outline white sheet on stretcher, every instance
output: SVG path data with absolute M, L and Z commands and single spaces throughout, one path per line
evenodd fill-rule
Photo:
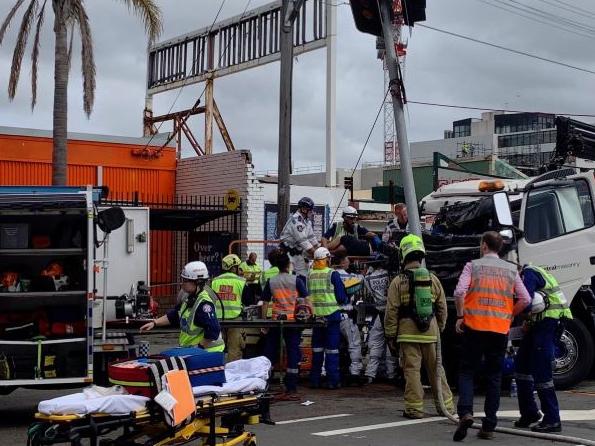
M 85 393 L 77 393 L 40 402 L 38 406 L 38 411 L 43 414 L 48 415 L 74 415 L 83 416 L 93 413 L 101 413 L 113 415 L 126 415 L 132 412 L 144 410 L 146 405 L 150 398 L 134 395 L 118 394 L 88 398 Z
M 226 383 L 221 386 L 200 386 L 192 388 L 195 396 L 199 396 L 212 393 L 220 394 L 226 394 L 265 390 L 271 366 L 271 362 L 265 357 L 261 356 L 256 358 L 234 361 L 226 364 L 225 369 Z

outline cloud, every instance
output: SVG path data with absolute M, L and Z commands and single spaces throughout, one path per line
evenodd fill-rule
M 512 54 L 415 26 L 410 38 L 405 72 L 408 97 L 412 100 L 452 104 L 558 112 L 591 113 L 595 76 Z M 69 127 L 71 131 L 137 136 L 141 135 L 146 73 L 146 38 L 140 21 L 117 1 L 89 0 L 86 3 L 93 30 L 97 68 L 96 104 L 91 118 L 87 119 L 82 110 L 82 97 L 78 55 L 73 63 L 69 93 Z M 480 0 L 428 0 L 428 25 L 595 70 L 590 39 L 540 24 L 488 5 Z M 337 56 L 337 165 L 351 167 L 359 155 L 384 94 L 382 63 L 376 59 L 375 38 L 355 31 L 349 7 L 337 0 L 338 27 Z M 278 141 L 279 64 L 273 64 L 215 80 L 215 97 L 236 147 L 252 149 L 257 170 L 276 169 Z M 320 50 L 297 57 L 294 65 L 293 150 L 294 166 L 325 164 L 325 50 Z M 53 53 L 52 17 L 48 14 L 43 36 L 39 78 L 39 101 L 35 112 L 30 112 L 30 59 L 27 53 L 16 99 L 9 104 L 6 92 L 8 74 L 18 22 L 13 24 L 0 51 L 0 125 L 50 129 L 52 121 Z M 211 24 L 220 6 L 220 1 L 160 0 L 164 15 L 164 40 Z M 407 109 L 409 140 L 440 139 L 453 120 L 479 116 L 479 111 L 438 108 L 410 104 Z M 185 86 L 176 101 L 177 91 L 156 95 L 154 103 L 155 114 L 190 108 L 203 89 L 203 84 Z M 382 159 L 383 121 L 382 114 L 363 157 L 366 162 Z M 518 0 L 523 3 L 559 16 L 595 25 L 595 19 L 554 8 L 538 0 Z M 219 20 L 242 13 L 246 5 L 244 0 L 225 2 Z M 201 117 L 190 120 L 195 133 L 202 142 L 204 125 Z M 595 8 L 589 0 L 576 0 L 576 6 L 595 12 Z M 5 1 L 0 3 L 0 19 L 5 16 L 13 2 Z M 221 137 L 215 136 L 216 150 L 225 150 Z M 266 4 L 266 0 L 253 0 L 249 8 Z M 184 155 L 193 155 L 191 149 L 185 148 Z

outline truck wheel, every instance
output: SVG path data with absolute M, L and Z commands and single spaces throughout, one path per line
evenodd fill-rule
M 555 345 L 554 360 L 554 369 L 553 374 L 556 387 L 562 389 L 568 388 L 577 384 L 587 377 L 593 364 L 594 356 L 594 344 L 592 335 L 582 321 L 578 319 L 574 319 L 566 322 L 566 328 L 559 342 Z

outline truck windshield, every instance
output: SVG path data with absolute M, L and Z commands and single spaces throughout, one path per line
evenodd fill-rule
M 543 241 L 592 226 L 594 222 L 593 208 L 592 201 L 587 182 L 583 180 L 577 180 L 573 186 L 568 186 L 553 188 L 537 189 L 530 192 L 528 198 L 524 226 L 525 235 L 527 242 L 534 243 Z

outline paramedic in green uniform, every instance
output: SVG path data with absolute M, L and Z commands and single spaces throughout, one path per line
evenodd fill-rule
M 225 347 L 215 309 L 215 294 L 206 284 L 210 274 L 205 264 L 199 261 L 195 261 L 187 264 L 181 272 L 182 288 L 187 294 L 175 308 L 167 312 L 167 314 L 147 323 L 140 328 L 141 332 L 149 331 L 158 326 L 171 326 L 180 327 L 179 345 L 183 347 L 200 347 L 211 352 L 223 352 Z

